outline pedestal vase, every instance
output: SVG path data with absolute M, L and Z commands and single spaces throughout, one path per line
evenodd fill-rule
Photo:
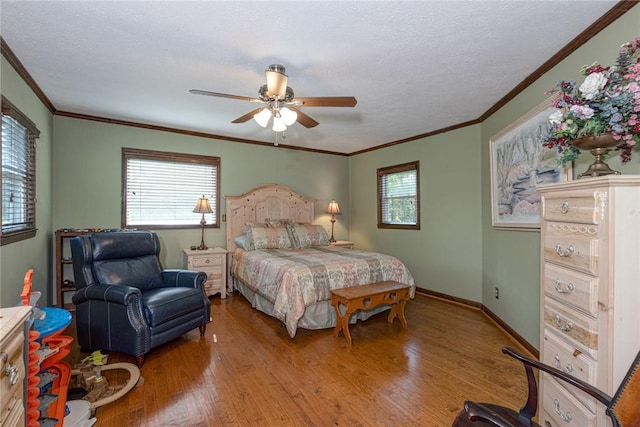
M 572 143 L 574 147 L 584 151 L 589 150 L 596 160 L 590 165 L 586 171 L 578 175 L 577 178 L 590 177 L 594 177 L 613 174 L 620 174 L 620 172 L 611 169 L 602 159 L 610 150 L 610 149 L 619 145 L 620 144 L 620 140 L 615 140 L 611 134 L 602 134 L 598 136 L 590 136 L 574 139 Z

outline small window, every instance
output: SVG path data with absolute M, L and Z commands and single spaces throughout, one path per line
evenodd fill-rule
M 219 187 L 220 157 L 215 157 L 123 148 L 122 153 L 123 183 L 122 228 L 154 229 L 163 228 L 189 228 L 200 227 L 201 214 L 192 213 L 198 201 L 204 195 L 208 200 L 213 212 L 205 215 L 206 225 L 212 227 L 219 227 Z
M 378 228 L 409 229 L 420 229 L 419 176 L 419 161 L 377 169 L 378 201 Z
M 34 237 L 36 233 L 36 216 L 35 212 L 36 198 L 36 145 L 35 141 L 39 136 L 39 132 L 34 123 L 2 96 L 2 149 L 1 153 L 2 165 L 2 173 L 0 178 L 2 189 L 1 207 L 2 215 L 2 224 L 0 234 L 0 244 L 3 245 Z

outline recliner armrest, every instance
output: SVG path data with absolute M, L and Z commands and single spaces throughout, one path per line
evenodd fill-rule
M 176 287 L 185 287 L 198 288 L 204 290 L 204 284 L 206 281 L 207 277 L 204 272 L 180 269 L 167 269 L 162 271 L 162 279 L 165 285 L 165 286 Z
M 77 305 L 90 300 L 98 300 L 123 305 L 128 305 L 136 301 L 140 301 L 141 291 L 137 288 L 129 286 L 121 285 L 116 286 L 112 285 L 92 284 L 78 290 L 73 296 L 72 302 Z

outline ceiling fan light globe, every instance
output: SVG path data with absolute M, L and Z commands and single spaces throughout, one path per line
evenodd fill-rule
M 265 108 L 253 116 L 254 120 L 262 127 L 266 127 L 270 118 L 271 118 L 271 111 L 266 108 Z
M 280 114 L 282 117 L 286 126 L 290 126 L 294 124 L 297 120 L 297 113 L 294 111 L 286 107 L 285 107 L 280 110 Z
M 273 123 L 272 130 L 276 132 L 284 132 L 287 128 L 287 127 L 282 117 L 274 117 Z

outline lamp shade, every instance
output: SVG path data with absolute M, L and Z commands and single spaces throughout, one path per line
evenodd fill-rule
M 213 212 L 210 205 L 209 200 L 203 195 L 202 197 L 198 199 L 197 203 L 193 211 L 193 213 L 211 213 Z
M 286 126 L 290 126 L 294 124 L 296 122 L 297 118 L 297 113 L 293 110 L 290 109 L 286 107 L 283 107 L 280 111 L 281 116 L 283 119 Z
M 271 111 L 267 108 L 264 108 L 258 113 L 253 116 L 254 119 L 260 126 L 265 127 L 267 126 L 268 122 L 272 115 Z
M 272 130 L 276 132 L 282 132 L 284 131 L 288 128 L 285 124 L 284 120 L 280 115 L 276 115 L 275 117 L 274 115 Z
M 334 200 L 336 199 L 332 199 L 329 204 L 327 208 L 326 213 L 333 214 L 341 214 L 340 208 L 338 203 Z

